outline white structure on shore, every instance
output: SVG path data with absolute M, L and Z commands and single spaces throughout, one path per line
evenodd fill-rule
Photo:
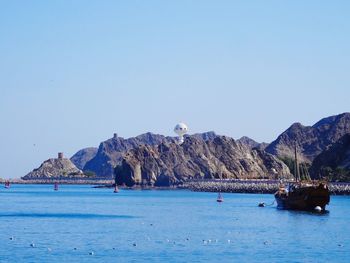
M 174 131 L 179 137 L 178 138 L 178 143 L 181 144 L 184 142 L 184 135 L 188 132 L 188 128 L 186 124 L 182 123 L 179 123 L 175 126 Z

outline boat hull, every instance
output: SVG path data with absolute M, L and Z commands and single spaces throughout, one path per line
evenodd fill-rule
M 299 187 L 288 192 L 279 192 L 275 193 L 275 197 L 277 204 L 277 208 L 281 209 L 310 211 L 315 209 L 318 205 L 323 210 L 325 210 L 326 205 L 329 204 L 330 198 L 328 187 L 323 184 L 316 186 L 309 186 Z

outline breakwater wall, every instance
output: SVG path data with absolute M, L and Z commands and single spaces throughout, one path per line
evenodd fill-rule
M 278 189 L 279 183 L 278 181 L 264 180 L 194 180 L 192 181 L 188 181 L 183 183 L 182 187 L 193 191 L 204 192 L 217 192 L 240 193 L 257 193 L 270 194 L 275 193 Z M 331 195 L 350 195 L 350 183 L 330 183 L 328 184 Z
M 65 178 L 59 177 L 61 178 L 46 178 L 30 179 L 26 180 L 20 179 L 14 179 L 6 180 L 4 179 L 0 180 L 0 183 L 5 183 L 5 181 L 9 181 L 12 184 L 53 184 L 57 182 L 57 183 L 62 184 L 77 184 L 104 185 L 110 185 L 114 184 L 114 180 L 110 179 L 100 178 Z

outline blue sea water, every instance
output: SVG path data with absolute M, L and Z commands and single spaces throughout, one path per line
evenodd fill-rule
M 350 198 L 345 196 L 332 196 L 328 214 L 319 214 L 278 210 L 273 206 L 261 208 L 257 207 L 258 202 L 273 203 L 273 195 L 241 194 L 224 194 L 224 203 L 216 203 L 216 193 L 200 193 L 181 190 L 121 190 L 118 194 L 114 194 L 111 189 L 98 189 L 87 186 L 61 185 L 59 191 L 53 191 L 53 185 L 14 185 L 9 189 L 0 188 L 0 262 L 228 262 L 350 262 Z

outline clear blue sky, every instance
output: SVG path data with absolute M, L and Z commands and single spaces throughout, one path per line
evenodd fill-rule
M 350 111 L 350 1 L 344 1 L 187 1 L 96 1 L 43 1 L 0 1 L 0 141 L 0 177 L 21 177 L 61 150 L 69 157 L 79 149 L 89 146 L 96 146 L 116 132 L 123 137 L 130 137 L 149 131 L 171 136 L 174 125 L 180 121 L 186 122 L 192 133 L 211 130 L 236 138 L 246 135 L 258 141 L 270 142 L 294 122 L 311 125 L 323 117 Z

